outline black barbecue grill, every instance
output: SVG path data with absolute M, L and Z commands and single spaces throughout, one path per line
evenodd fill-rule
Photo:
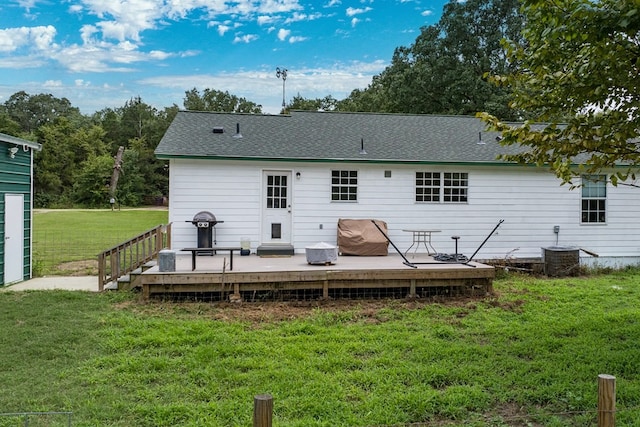
M 212 248 L 216 243 L 216 233 L 215 226 L 225 221 L 218 221 L 215 216 L 215 215 L 208 211 L 201 211 L 196 213 L 191 221 L 185 221 L 190 222 L 197 228 L 197 248 Z M 212 252 L 200 252 L 197 254 L 212 254 Z

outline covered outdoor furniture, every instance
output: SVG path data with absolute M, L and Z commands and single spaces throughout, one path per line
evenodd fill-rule
M 345 255 L 374 256 L 384 256 L 388 255 L 388 242 L 385 236 L 376 227 L 373 221 L 387 234 L 387 225 L 384 221 L 368 219 L 338 219 L 337 241 L 340 254 Z
M 328 265 L 333 264 L 337 260 L 338 254 L 338 249 L 336 246 L 323 242 L 322 242 L 306 247 L 305 249 L 307 264 Z

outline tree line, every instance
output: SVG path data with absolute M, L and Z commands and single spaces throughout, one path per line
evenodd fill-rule
M 627 142 L 638 138 L 638 70 L 640 15 L 635 0 L 468 0 L 464 2 L 452 0 L 444 8 L 439 23 L 421 28 L 413 44 L 396 48 L 390 63 L 366 88 L 353 90 L 345 99 L 338 100 L 329 95 L 314 100 L 298 94 L 283 108 L 283 113 L 296 109 L 326 111 L 472 115 L 477 114 L 493 128 L 504 132 L 503 144 L 519 144 L 529 149 L 505 160 L 549 166 L 565 183 L 578 173 L 595 173 L 623 159 L 630 167 L 619 171 L 612 179 L 631 177 L 640 157 L 638 146 Z M 166 162 L 156 159 L 153 151 L 180 108 L 176 105 L 158 109 L 147 104 L 139 97 L 132 98 L 119 108 L 106 108 L 91 115 L 84 115 L 65 98 L 19 91 L 0 106 L 0 132 L 39 142 L 44 148 L 34 156 L 35 203 L 36 207 L 107 206 L 112 195 L 120 205 L 132 206 L 154 203 L 168 194 L 168 168 Z M 185 110 L 262 113 L 262 105 L 222 90 L 193 88 L 185 92 L 183 106 Z M 122 146 L 122 165 L 115 195 L 110 194 L 115 156 Z M 589 160 L 577 171 L 569 166 L 585 154 Z M 534 121 L 543 121 L 548 124 L 543 130 L 529 125 Z M 524 121 L 525 126 L 511 126 L 510 121 Z

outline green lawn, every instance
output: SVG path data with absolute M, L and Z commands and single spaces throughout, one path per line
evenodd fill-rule
M 274 397 L 274 426 L 555 426 L 596 426 L 597 374 L 607 373 L 617 377 L 617 426 L 640 426 L 640 270 L 627 270 L 606 275 L 550 280 L 513 275 L 496 281 L 494 297 L 443 302 L 411 301 L 245 304 L 232 306 L 226 304 L 143 302 L 136 293 L 91 293 L 52 291 L 0 294 L 0 357 L 1 411 L 73 411 L 73 426 L 251 426 L 254 395 L 268 393 Z
M 34 214 L 33 235 L 34 270 L 36 275 L 74 274 L 78 272 L 86 274 L 97 274 L 97 254 L 156 226 L 167 223 L 168 213 L 166 209 L 129 209 L 125 210 L 36 210 Z

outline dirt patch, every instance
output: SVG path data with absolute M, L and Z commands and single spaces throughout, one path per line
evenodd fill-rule
M 98 275 L 98 260 L 83 260 L 81 261 L 75 261 L 63 263 L 56 266 L 56 270 L 67 275 L 71 276 L 75 276 Z
M 120 308 L 134 311 L 148 315 L 156 315 L 195 318 L 207 318 L 224 321 L 243 321 L 257 325 L 262 323 L 286 321 L 306 318 L 321 312 L 345 321 L 373 323 L 382 323 L 392 320 L 401 311 L 418 310 L 428 305 L 439 304 L 461 308 L 464 316 L 476 309 L 478 299 L 469 298 L 407 299 L 400 300 L 394 299 L 366 300 L 330 300 L 246 303 L 214 302 L 210 303 L 200 302 L 177 302 L 153 300 L 148 301 L 141 298 L 135 301 L 130 300 L 120 304 Z

